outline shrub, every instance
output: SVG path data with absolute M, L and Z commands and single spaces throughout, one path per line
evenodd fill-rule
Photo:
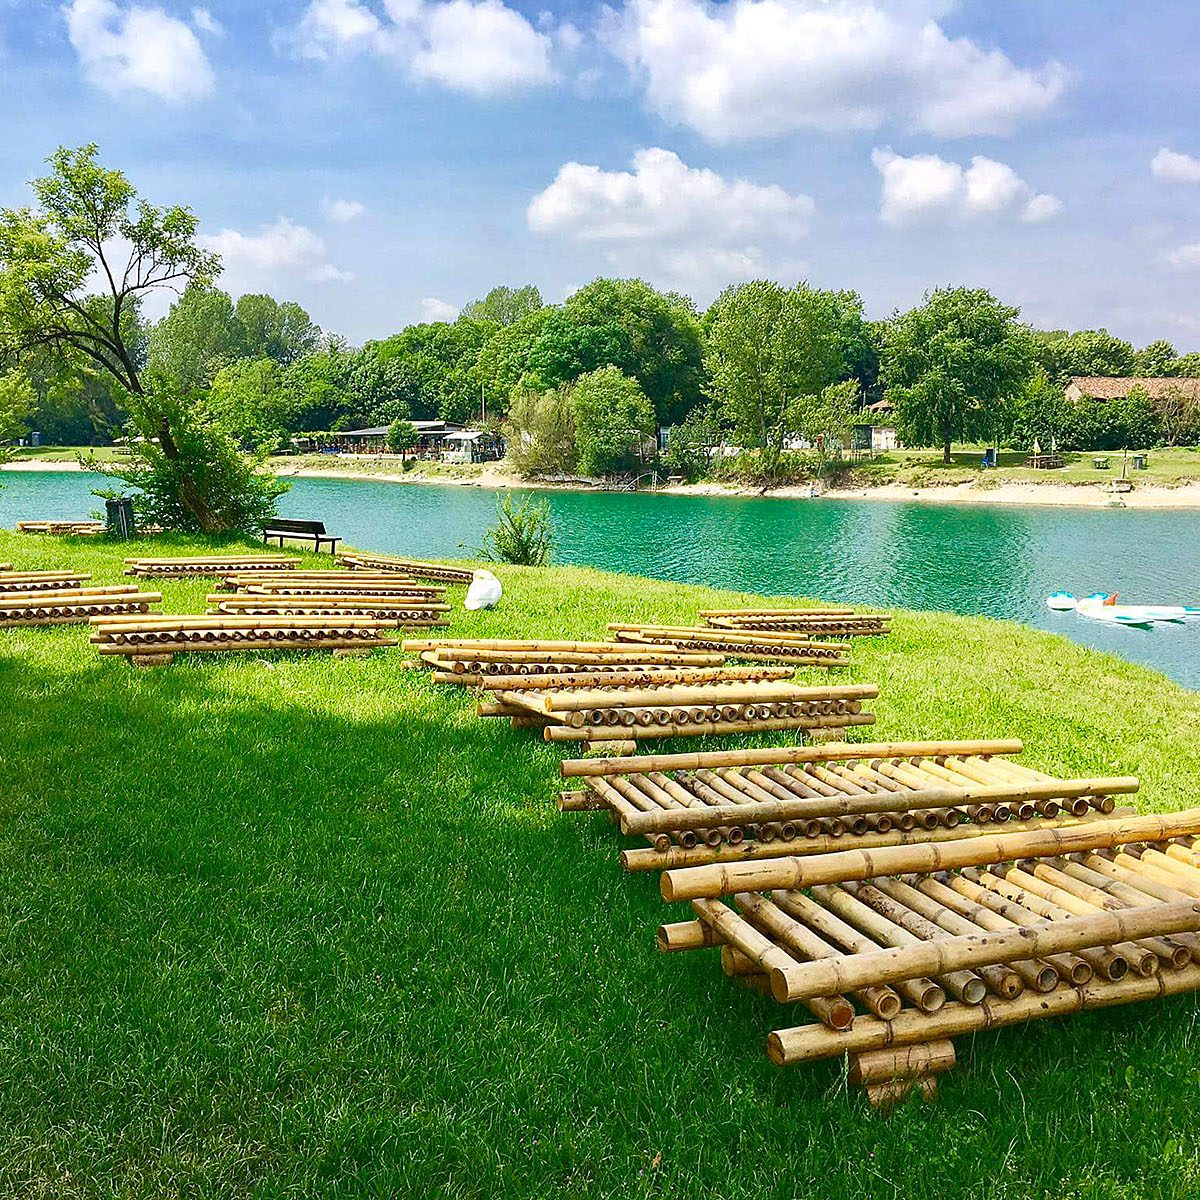
M 504 429 L 509 461 L 520 474 L 528 476 L 540 474 L 573 472 L 575 468 L 576 458 L 575 433 L 570 393 L 566 387 L 542 391 L 525 390 L 514 395 Z
M 180 532 L 257 534 L 275 512 L 277 498 L 289 489 L 287 483 L 261 469 L 265 454 L 243 455 L 232 436 L 198 406 L 156 398 L 156 407 L 170 416 L 156 431 L 131 420 L 129 433 L 143 435 L 130 440 L 131 459 L 121 462 L 86 461 L 88 468 L 121 481 L 138 492 L 132 497 L 140 520 Z
M 518 505 L 514 505 L 512 495 L 507 492 L 497 503 L 497 524 L 484 533 L 481 546 L 474 548 L 479 556 L 487 561 L 530 566 L 549 566 L 552 558 L 554 535 L 549 506 L 546 501 L 527 497 Z

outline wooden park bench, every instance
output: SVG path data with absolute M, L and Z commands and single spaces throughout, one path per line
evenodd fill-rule
M 336 553 L 341 538 L 328 535 L 322 521 L 275 518 L 263 526 L 262 534 L 264 542 L 277 538 L 281 549 L 286 540 L 312 541 L 315 552 L 320 552 L 323 545 L 327 543 L 331 554 Z

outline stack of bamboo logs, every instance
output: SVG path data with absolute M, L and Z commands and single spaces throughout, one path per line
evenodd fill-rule
M 378 595 L 372 593 L 356 595 L 334 594 L 278 595 L 239 594 L 234 596 L 218 594 L 207 596 L 210 612 L 247 616 L 267 615 L 278 616 L 301 615 L 322 616 L 339 619 L 346 616 L 360 616 L 373 618 L 382 624 L 395 628 L 427 628 L 444 627 L 449 624 L 444 615 L 450 611 L 450 604 L 437 600 L 407 595 L 388 594 Z
M 90 574 L 66 570 L 51 570 L 27 572 L 18 572 L 7 570 L 0 581 L 0 590 L 10 592 L 64 591 L 78 588 L 92 578 Z
M 135 666 L 156 666 L 170 663 L 176 653 L 205 652 L 258 652 L 270 650 L 331 651 L 336 657 L 363 654 L 375 647 L 396 645 L 396 639 L 384 635 L 388 622 L 364 616 L 290 616 L 276 615 L 248 616 L 208 614 L 140 617 L 101 617 L 92 620 L 92 641 L 101 655 L 123 655 Z
M 237 571 L 271 571 L 294 570 L 300 562 L 298 558 L 264 552 L 255 554 L 164 557 L 134 557 L 125 559 L 125 575 L 182 578 L 214 575 L 225 576 Z
M 700 610 L 699 616 L 710 627 L 732 630 L 768 632 L 787 632 L 815 637 L 844 637 L 886 634 L 890 632 L 891 614 L 859 613 L 853 609 L 842 607 L 813 607 L 808 608 Z
M 141 591 L 133 584 L 102 587 L 86 588 L 75 586 L 60 590 L 0 590 L 0 628 L 86 623 L 90 618 L 132 614 L 148 614 L 151 605 L 161 604 L 161 594 Z
M 639 871 L 825 853 L 850 843 L 871 848 L 960 838 L 993 831 L 997 822 L 1017 829 L 1061 817 L 1072 819 L 1114 812 L 1113 796 L 1134 793 L 1139 783 L 1132 777 L 1059 779 L 1007 760 L 1024 748 L 1019 740 L 865 743 L 568 760 L 560 767 L 564 778 L 582 778 L 587 790 L 561 793 L 558 806 L 565 811 L 608 809 L 624 834 L 647 837 L 651 847 L 625 850 L 620 858 L 626 871 Z
M 284 571 L 241 571 L 225 576 L 221 586 L 242 594 L 266 596 L 384 596 L 442 600 L 446 592 L 446 586 L 412 579 L 390 572 L 352 572 L 344 570 L 297 570 Z
M 16 529 L 19 533 L 48 535 L 53 536 L 95 536 L 105 532 L 105 523 L 94 520 L 77 520 L 43 521 L 27 520 L 17 522 Z
M 382 571 L 397 572 L 414 578 L 431 579 L 454 584 L 470 584 L 473 579 L 473 571 L 420 560 L 405 559 L 392 556 L 358 551 L 342 552 L 338 557 L 339 563 L 353 570 Z
M 733 658 L 748 661 L 788 662 L 793 664 L 820 667 L 836 667 L 848 665 L 848 644 L 813 640 L 810 636 L 784 631 L 761 631 L 746 629 L 723 629 L 610 623 L 607 628 L 619 642 L 647 645 L 666 643 L 693 650 L 717 652 Z
M 479 715 L 511 717 L 516 724 L 543 728 L 545 741 L 595 743 L 686 736 L 841 728 L 874 723 L 874 714 L 862 712 L 862 702 L 879 694 L 873 685 L 803 687 L 788 681 L 746 680 L 724 677 L 701 683 L 663 683 L 648 687 L 610 686 L 605 678 L 597 679 L 591 688 L 540 689 L 524 690 L 508 688 L 497 693 L 497 700 L 479 705 Z
M 777 1029 L 768 1036 L 767 1053 L 780 1066 L 850 1053 L 852 1080 L 864 1083 L 873 1102 L 887 1106 L 916 1091 L 932 1095 L 938 1074 L 954 1065 L 953 1037 L 1004 1025 L 1200 989 L 1200 809 L 1172 815 L 1102 819 L 953 841 L 671 870 L 660 879 L 666 901 L 690 900 L 695 918 L 661 927 L 658 946 L 668 952 L 719 945 L 723 970 L 783 1003 L 801 1003 L 817 1018 L 814 1023 Z

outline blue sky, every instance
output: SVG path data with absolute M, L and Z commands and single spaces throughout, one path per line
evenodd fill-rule
M 496 283 L 535 283 L 554 301 L 598 274 L 636 274 L 707 303 L 723 284 L 758 275 L 859 290 L 872 317 L 914 304 L 929 287 L 959 283 L 990 287 L 1040 327 L 1106 327 L 1139 343 L 1164 335 L 1181 350 L 1200 349 L 1200 128 L 1194 63 L 1200 5 L 1180 2 L 868 0 L 613 0 L 611 6 L 488 0 L 210 0 L 202 6 L 165 0 L 0 0 L 0 79 L 6 136 L 0 144 L 0 204 L 26 202 L 26 183 L 55 145 L 93 142 L 153 201 L 189 203 L 227 264 L 225 287 L 299 299 L 322 325 L 362 342 L 424 317 L 446 316 Z

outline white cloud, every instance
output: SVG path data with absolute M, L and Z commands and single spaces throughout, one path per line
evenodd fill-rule
M 248 234 L 232 229 L 224 229 L 212 235 L 202 235 L 198 240 L 204 248 L 219 253 L 224 265 L 223 284 L 232 291 L 267 290 L 296 281 L 315 283 L 351 281 L 352 275 L 337 268 L 330 260 L 323 239 L 309 228 L 296 224 L 286 217 L 281 217 L 255 234 Z
M 968 167 L 928 154 L 905 157 L 883 147 L 872 152 L 872 162 L 883 177 L 880 216 L 885 223 L 897 227 L 928 219 L 959 221 L 988 216 L 998 217 L 1015 216 L 1026 223 L 1035 223 L 1055 217 L 1063 208 L 1058 198 L 1048 193 L 1034 193 L 1027 183 L 1008 165 L 983 156 L 975 156 Z
M 224 30 L 222 25 L 211 13 L 208 9 L 201 7 L 196 7 L 191 10 L 192 22 L 196 29 L 213 36 L 219 36 L 223 34 Z
M 366 210 L 365 205 L 359 201 L 351 199 L 324 197 L 321 202 L 321 211 L 328 219 L 340 224 L 352 222 L 363 215 Z
M 420 319 L 422 323 L 447 322 L 454 321 L 460 311 L 457 307 L 436 297 L 423 297 L 420 302 Z
M 203 99 L 213 91 L 215 80 L 212 68 L 191 26 L 156 7 L 120 6 L 113 0 L 71 0 L 62 10 L 67 22 L 69 37 L 89 82 L 113 95 L 142 90 L 173 104 Z
M 1153 176 L 1158 179 L 1169 182 L 1195 184 L 1200 182 L 1200 160 L 1188 154 L 1173 151 L 1164 147 L 1159 149 L 1150 162 L 1150 169 Z
M 433 82 L 454 90 L 481 96 L 508 93 L 548 83 L 555 77 L 551 63 L 552 33 L 539 31 L 520 13 L 498 0 L 384 0 L 385 19 L 359 0 L 311 0 L 298 25 L 284 40 L 299 57 L 322 60 L 345 54 L 366 53 L 399 62 L 414 79 Z M 572 34 L 564 29 L 568 43 Z
M 1200 242 L 1183 245 L 1168 253 L 1167 259 L 1171 265 L 1179 268 L 1190 269 L 1200 268 Z
M 728 179 L 711 170 L 689 167 L 672 151 L 652 147 L 635 153 L 631 171 L 606 171 L 597 166 L 571 162 L 562 165 L 552 183 L 529 203 L 526 220 L 534 232 L 603 247 L 610 264 L 639 272 L 649 268 L 668 281 L 685 287 L 763 274 L 782 249 L 793 246 L 807 233 L 814 205 L 807 195 L 789 193 L 777 185 L 760 185 L 741 179 Z
M 1051 107 L 1068 84 L 1067 70 L 1053 61 L 1035 69 L 1020 68 L 999 50 L 988 50 L 967 38 L 947 36 L 936 19 L 948 5 L 929 0 L 727 0 L 628 0 L 623 11 L 609 17 L 605 38 L 631 71 L 644 82 L 648 104 L 660 116 L 687 125 L 716 142 L 785 134 L 805 127 L 826 130 L 876 129 L 888 122 L 945 137 L 1004 133 Z

